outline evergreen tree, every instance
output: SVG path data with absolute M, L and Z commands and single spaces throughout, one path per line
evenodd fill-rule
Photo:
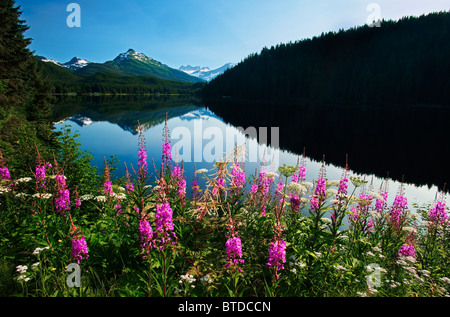
M 41 78 L 36 59 L 28 48 L 31 40 L 24 37 L 24 33 L 28 28 L 20 18 L 20 7 L 16 7 L 14 0 L 1 0 L 0 5 L 0 20 L 2 24 L 0 31 L 0 149 L 7 160 L 10 168 L 29 171 L 34 162 L 36 146 L 42 154 L 49 150 L 55 145 L 55 139 L 50 120 L 52 98 L 49 92 L 49 85 Z

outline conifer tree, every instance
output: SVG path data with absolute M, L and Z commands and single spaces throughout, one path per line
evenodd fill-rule
M 19 7 L 15 7 L 15 0 L 1 0 L 0 5 L 0 19 L 2 25 L 0 29 L 0 148 L 12 169 L 29 170 L 29 166 L 34 163 L 36 145 L 43 154 L 54 145 L 54 135 L 52 131 L 52 125 L 49 119 L 51 112 L 52 98 L 49 93 L 49 86 L 41 77 L 36 59 L 28 48 L 32 40 L 24 37 L 24 33 L 28 28 L 20 18 L 21 12 Z

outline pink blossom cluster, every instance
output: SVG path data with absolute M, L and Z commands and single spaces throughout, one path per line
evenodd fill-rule
M 432 223 L 437 224 L 443 224 L 449 217 L 446 211 L 445 210 L 445 203 L 441 201 L 437 201 L 435 207 L 430 210 L 429 215 L 429 219 Z
M 415 247 L 413 245 L 405 244 L 399 249 L 398 254 L 402 256 L 406 256 L 415 257 Z
M 287 262 L 286 261 L 286 242 L 283 240 L 277 240 L 279 241 L 271 242 L 269 250 L 269 256 L 267 264 L 268 267 L 274 267 L 275 269 L 275 276 L 277 280 L 279 277 L 277 273 L 279 270 L 284 269 L 283 263 Z
M 244 261 L 242 258 L 242 248 L 241 241 L 240 237 L 236 236 L 235 236 L 228 239 L 225 244 L 226 248 L 227 258 L 227 262 L 225 266 L 225 269 L 229 267 L 233 264 L 244 263 Z
M 79 264 L 82 259 L 86 259 L 89 257 L 88 253 L 87 244 L 84 236 L 80 236 L 82 237 L 72 239 L 72 259 L 76 260 L 78 264 Z

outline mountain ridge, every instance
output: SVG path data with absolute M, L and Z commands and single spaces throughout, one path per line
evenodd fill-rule
M 208 82 L 212 80 L 216 77 L 222 74 L 229 69 L 237 65 L 235 63 L 231 63 L 229 62 L 220 67 L 216 69 L 212 69 L 212 70 L 208 67 L 197 66 L 193 66 L 189 65 L 185 66 L 183 65 L 179 67 L 179 71 L 180 70 L 192 76 L 194 76 L 202 79 Z
M 190 75 L 177 69 L 172 68 L 142 53 L 139 53 L 130 48 L 127 52 L 120 53 L 112 60 L 102 63 L 92 62 L 76 57 L 72 58 L 69 62 L 63 63 L 41 56 L 35 56 L 40 60 L 44 62 L 50 62 L 56 65 L 67 69 L 77 74 L 88 75 L 94 75 L 98 73 L 110 73 L 118 75 L 137 76 L 154 76 L 161 79 L 175 81 L 180 81 L 192 83 L 203 82 L 205 81 L 203 79 Z

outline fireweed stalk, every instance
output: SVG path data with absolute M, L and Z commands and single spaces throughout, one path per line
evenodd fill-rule
M 443 189 L 441 193 L 438 197 L 438 193 L 435 200 L 434 205 L 430 210 L 427 216 L 427 234 L 425 237 L 425 246 L 421 260 L 423 266 L 427 266 L 429 265 L 434 266 L 433 259 L 434 254 L 442 252 L 444 250 L 439 250 L 440 248 L 445 249 L 446 243 L 446 239 L 448 234 L 449 216 L 446 211 L 445 194 Z M 444 187 L 445 190 L 445 184 Z
M 225 268 L 230 270 L 232 274 L 232 295 L 236 297 L 238 294 L 238 289 L 239 273 L 242 273 L 242 269 L 239 265 L 245 262 L 243 258 L 242 249 L 241 238 L 237 235 L 236 228 L 236 222 L 232 218 L 230 208 L 228 203 L 228 229 L 229 231 L 228 238 L 225 244 L 226 252 L 226 261 Z

